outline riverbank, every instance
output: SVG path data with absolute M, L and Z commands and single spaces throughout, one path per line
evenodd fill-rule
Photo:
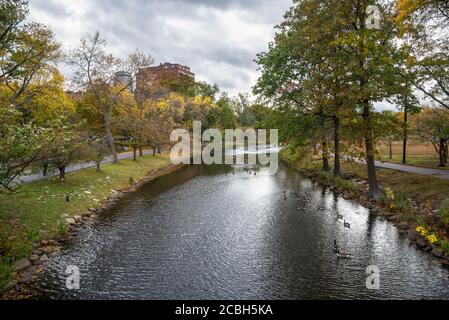
M 383 192 L 382 198 L 376 201 L 369 199 L 368 192 L 367 174 L 365 166 L 361 164 L 349 162 L 342 163 L 342 178 L 335 178 L 332 173 L 322 172 L 320 162 L 308 160 L 300 160 L 298 156 L 287 148 L 281 154 L 281 159 L 292 168 L 299 171 L 303 175 L 328 188 L 343 195 L 344 199 L 356 201 L 370 210 L 371 214 L 377 215 L 394 223 L 402 234 L 407 237 L 416 248 L 433 254 L 442 264 L 449 265 L 449 243 L 448 238 L 449 221 L 445 220 L 449 210 L 449 181 L 440 178 L 421 176 L 413 174 L 381 169 L 378 170 L 378 179 Z
M 35 274 L 41 272 L 50 258 L 61 250 L 61 246 L 75 237 L 78 229 L 85 224 L 95 220 L 100 211 L 110 208 L 121 197 L 125 194 L 136 190 L 143 184 L 181 168 L 171 164 L 168 153 L 160 156 L 143 156 L 136 161 L 125 160 L 116 165 L 110 164 L 102 166 L 102 171 L 97 173 L 95 169 L 88 169 L 67 175 L 66 183 L 61 183 L 55 178 L 23 185 L 16 193 L 0 193 L 0 292 L 6 289 L 17 289 L 32 281 Z M 21 290 L 17 290 L 20 294 L 24 294 Z

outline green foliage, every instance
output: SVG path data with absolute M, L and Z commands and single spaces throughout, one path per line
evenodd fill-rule
M 443 251 L 447 254 L 449 254 L 449 241 L 448 241 L 444 239 L 442 241 L 441 238 L 438 242 L 439 245 L 442 250 L 443 248 Z
M 104 165 L 102 172 L 97 172 L 92 168 L 69 174 L 67 182 L 63 184 L 59 183 L 57 177 L 25 185 L 16 193 L 0 193 L 0 287 L 4 285 L 11 271 L 11 264 L 16 260 L 28 257 L 31 253 L 34 241 L 47 240 L 60 235 L 64 235 L 68 229 L 62 214 L 73 216 L 85 212 L 90 208 L 99 206 L 100 202 L 107 199 L 112 189 L 118 190 L 124 187 L 130 179 L 136 181 L 149 172 L 170 165 L 170 158 L 166 155 L 161 156 L 143 156 L 138 163 L 130 160 L 126 160 L 117 165 L 110 164 Z M 65 201 L 65 197 L 68 193 L 72 194 L 70 203 Z

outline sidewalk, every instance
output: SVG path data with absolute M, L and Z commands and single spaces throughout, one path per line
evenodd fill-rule
M 50 172 L 47 176 L 43 176 L 42 173 L 31 175 L 22 176 L 18 179 L 21 184 L 25 184 L 45 179 L 51 177 L 57 176 L 60 174 L 57 172 Z M 88 162 L 86 163 L 76 164 L 66 168 L 66 173 L 70 173 L 79 171 L 85 169 L 89 168 L 96 167 L 96 162 Z M 118 154 L 119 160 L 131 159 L 133 156 L 133 152 L 126 152 Z M 105 157 L 101 164 L 105 164 L 112 163 L 113 159 L 112 155 Z M 143 154 L 148 155 L 153 153 L 152 150 L 144 150 Z
M 392 170 L 421 175 L 432 176 L 445 179 L 449 179 L 449 170 L 437 169 L 418 167 L 400 164 L 396 164 L 384 162 L 376 161 L 375 164 L 377 168 L 388 169 Z M 366 161 L 362 160 L 356 160 L 357 163 L 366 164 Z

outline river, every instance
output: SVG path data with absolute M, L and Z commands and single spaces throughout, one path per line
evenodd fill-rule
M 283 165 L 276 175 L 269 175 L 266 168 L 248 168 L 244 166 L 191 166 L 149 183 L 137 192 L 125 196 L 115 207 L 101 215 L 96 222 L 85 227 L 74 242 L 52 261 L 37 283 L 37 297 L 44 299 L 301 299 L 424 299 L 449 298 L 449 273 L 429 255 L 415 250 L 391 223 L 369 214 L 368 210 L 353 202 L 347 201 L 331 191 L 326 190 Z M 66 290 L 66 267 L 74 264 L 80 268 L 80 290 Z M 380 290 L 366 289 L 366 268 L 373 265 L 380 269 Z M 353 259 L 339 259 L 333 251 L 334 239 L 352 255 Z M 345 228 L 342 221 L 337 219 L 337 213 L 343 215 L 352 228 Z

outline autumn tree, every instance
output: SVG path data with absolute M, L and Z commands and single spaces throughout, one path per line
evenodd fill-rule
M 426 107 L 420 114 L 414 117 L 413 124 L 413 134 L 419 139 L 424 142 L 429 143 L 433 146 L 436 152 L 439 156 L 439 167 L 445 167 L 448 162 L 449 125 L 449 111 L 442 108 L 432 108 Z
M 74 67 L 75 71 L 74 83 L 82 90 L 86 93 L 92 96 L 95 107 L 101 111 L 105 134 L 107 140 L 111 149 L 114 163 L 118 163 L 119 159 L 117 153 L 115 139 L 112 130 L 111 124 L 113 112 L 118 103 L 119 97 L 124 91 L 129 90 L 130 86 L 135 80 L 138 72 L 142 67 L 150 65 L 152 61 L 151 57 L 139 51 L 132 53 L 125 62 L 106 52 L 106 42 L 100 36 L 99 31 L 93 35 L 84 37 L 80 42 L 79 46 L 70 53 L 69 64 Z M 119 72 L 124 72 L 129 75 L 129 83 L 117 83 L 115 75 Z
M 384 142 L 388 147 L 389 160 L 393 160 L 393 142 L 399 140 L 402 132 L 400 123 L 404 121 L 398 116 L 399 114 L 392 111 L 386 110 L 379 114 L 378 114 L 376 127 L 377 129 L 377 136 L 379 136 L 380 140 Z
M 66 170 L 68 166 L 79 161 L 83 161 L 87 159 L 88 152 L 85 148 L 87 141 L 87 137 L 83 135 L 81 129 L 83 124 L 71 121 L 69 118 L 59 118 L 59 130 L 55 132 L 51 144 L 45 152 L 50 164 L 59 170 L 59 178 L 60 182 L 65 182 L 66 176 Z

